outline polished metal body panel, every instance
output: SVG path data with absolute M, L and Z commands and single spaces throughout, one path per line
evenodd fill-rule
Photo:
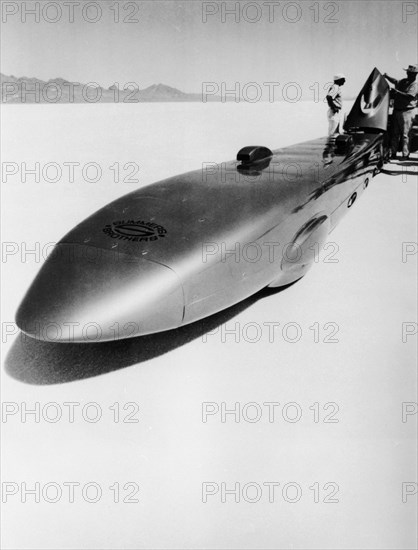
M 21 329 L 36 338 L 58 341 L 88 341 L 84 327 L 91 322 L 100 326 L 100 341 L 156 332 L 178 327 L 227 308 L 265 287 L 286 285 L 304 275 L 314 260 L 315 244 L 322 245 L 330 232 L 353 204 L 382 165 L 386 146 L 385 133 L 353 133 L 346 151 L 337 147 L 335 136 L 322 138 L 270 152 L 267 148 L 260 148 L 259 160 L 251 161 L 251 155 L 241 155 L 247 162 L 233 161 L 172 177 L 137 190 L 107 205 L 78 225 L 63 238 L 36 278 L 18 311 L 17 322 Z

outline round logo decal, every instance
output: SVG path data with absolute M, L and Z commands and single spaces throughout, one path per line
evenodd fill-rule
M 103 232 L 110 237 L 115 239 L 144 242 L 153 241 L 165 236 L 167 232 L 165 228 L 158 224 L 141 220 L 119 220 L 107 225 L 103 228 Z

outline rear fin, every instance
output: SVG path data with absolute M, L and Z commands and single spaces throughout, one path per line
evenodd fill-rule
M 347 131 L 358 129 L 366 130 L 383 131 L 387 131 L 389 104 L 389 86 L 386 81 L 377 68 L 374 68 L 363 87 L 347 117 L 344 128 Z

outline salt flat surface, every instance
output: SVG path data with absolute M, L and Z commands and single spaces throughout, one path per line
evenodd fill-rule
M 140 186 L 201 166 L 202 162 L 230 161 L 242 146 L 255 143 L 275 148 L 326 135 L 326 105 L 303 102 L 296 104 L 186 104 L 9 106 L 3 109 L 2 163 L 16 163 L 19 172 L 2 180 L 3 239 L 10 254 L 3 254 L 3 399 L 15 413 L 3 418 L 3 480 L 18 484 L 18 494 L 10 496 L 3 509 L 3 547 L 20 549 L 79 548 L 271 548 L 320 549 L 413 548 L 415 544 L 416 496 L 402 503 L 402 483 L 416 481 L 416 414 L 402 422 L 402 403 L 416 401 L 416 335 L 402 339 L 402 323 L 416 323 L 416 255 L 402 256 L 403 243 L 416 243 L 417 166 L 412 164 L 399 174 L 380 173 L 329 238 L 330 245 L 304 279 L 282 292 L 247 301 L 219 317 L 217 327 L 204 336 L 205 324 L 198 323 L 186 332 L 93 346 L 49 345 L 21 340 L 13 325 L 15 310 L 43 261 L 43 249 L 104 204 Z M 21 180 L 21 163 L 35 164 L 58 163 L 64 174 L 58 182 Z M 89 161 L 99 164 L 103 176 L 94 184 L 79 174 Z M 202 403 L 208 403 L 206 410 L 239 408 L 238 423 L 232 415 L 212 414 L 202 421 Z M 21 483 L 41 485 L 40 503 L 30 495 L 22 502 Z M 90 481 L 99 484 L 103 495 L 93 504 L 94 488 L 83 500 L 80 488 Z M 37 401 L 42 411 L 38 422 L 30 415 L 21 419 L 23 404 L 33 409 Z M 97 422 L 87 421 L 81 412 L 85 404 L 96 403 L 85 414 L 103 413 Z M 64 494 L 54 504 L 54 486 L 43 497 L 42 488 L 53 481 Z M 139 183 L 125 181 L 132 164 L 137 163 Z M 122 502 L 137 486 L 125 486 L 129 481 L 138 485 L 137 502 Z M 73 504 L 69 501 L 65 482 L 77 482 Z M 239 503 L 232 495 L 221 495 L 224 487 L 241 489 Z M 70 183 L 64 163 L 74 163 L 75 179 Z M 70 422 L 66 403 L 76 403 L 74 422 Z M 266 322 L 281 323 L 272 339 Z M 120 502 L 115 502 L 115 482 L 120 484 Z M 121 181 L 115 181 L 115 163 L 119 163 Z M 202 487 L 217 493 L 202 499 Z M 62 411 L 62 418 L 53 423 L 54 410 Z M 268 482 L 281 483 L 270 495 Z

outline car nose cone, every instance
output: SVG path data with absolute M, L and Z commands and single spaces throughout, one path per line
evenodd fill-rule
M 17 312 L 16 321 L 19 328 L 28 335 L 41 340 L 59 342 L 100 342 L 158 332 L 178 327 L 182 321 L 184 313 L 184 301 L 182 285 L 176 273 L 166 265 L 115 251 L 78 244 L 61 244 L 56 247 L 39 272 Z

